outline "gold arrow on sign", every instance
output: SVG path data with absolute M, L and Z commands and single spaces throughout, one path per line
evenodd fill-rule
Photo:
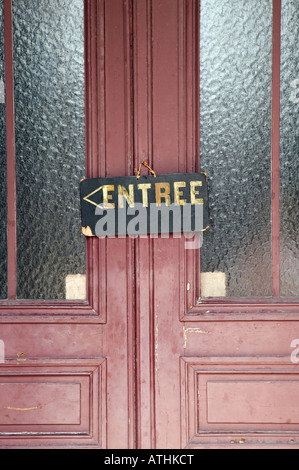
M 88 195 L 83 198 L 86 202 L 88 202 L 96 206 L 97 207 L 102 207 L 102 206 L 89 199 L 91 196 L 100 191 L 103 187 L 104 186 L 101 186 L 94 191 Z

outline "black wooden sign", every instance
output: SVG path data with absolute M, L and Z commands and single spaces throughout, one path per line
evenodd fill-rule
M 208 197 L 207 178 L 205 173 L 189 173 L 185 174 L 143 175 L 138 178 L 134 176 L 128 177 L 116 177 L 85 179 L 80 182 L 81 214 L 82 230 L 85 236 L 109 237 L 117 236 L 135 236 L 147 234 L 155 235 L 162 234 L 199 232 L 207 229 L 209 224 L 208 217 Z

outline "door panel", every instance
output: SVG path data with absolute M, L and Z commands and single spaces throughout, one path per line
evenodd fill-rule
M 296 401 L 298 382 L 296 367 L 284 358 L 266 357 L 227 357 L 211 357 L 186 357 L 181 359 L 181 373 L 182 399 L 181 403 L 182 417 L 182 446 L 191 448 L 198 447 L 249 447 L 266 448 L 278 445 L 286 446 L 298 442 L 298 413 Z
M 0 304 L 1 318 L 0 338 L 4 345 L 5 359 L 0 365 L 2 387 L 1 402 L 3 406 L 1 414 L 0 446 L 4 448 L 19 447 L 133 448 L 135 444 L 134 361 L 134 336 L 135 326 L 133 305 L 134 283 L 133 269 L 134 253 L 131 240 L 110 240 L 86 239 L 87 300 L 61 300 L 42 301 L 9 299 Z M 130 112 L 130 66 L 126 67 L 126 62 L 129 55 L 129 5 L 121 1 L 106 2 L 99 0 L 84 1 L 85 27 L 86 132 L 86 176 L 101 176 L 111 172 L 127 174 L 131 167 Z M 11 33 L 11 0 L 3 0 L 6 11 L 6 47 L 9 48 Z M 13 275 L 11 286 L 13 295 L 16 279 Z M 11 129 L 14 122 L 9 114 Z M 78 192 L 79 180 L 85 175 L 78 175 Z M 14 242 L 9 247 L 14 251 Z
M 33 360 L 24 358 L 15 360 L 6 360 L 5 365 L 1 367 L 0 377 L 1 383 L 1 404 L 0 427 L 2 436 L 1 446 L 13 447 L 32 446 L 93 446 L 106 447 L 106 430 L 105 426 L 106 414 L 106 359 L 39 359 Z
M 246 294 L 252 299 L 236 298 L 217 298 L 201 299 L 200 261 L 199 249 L 188 250 L 184 240 L 166 239 L 136 240 L 136 258 L 137 392 L 139 414 L 137 442 L 139 447 L 153 446 L 158 448 L 267 447 L 298 446 L 298 433 L 296 395 L 297 385 L 296 366 L 292 363 L 290 344 L 298 335 L 298 303 L 274 298 L 279 291 L 277 281 L 277 217 L 275 221 L 271 239 L 269 229 L 267 255 L 262 257 L 256 252 L 250 254 L 248 267 L 260 272 L 252 278 L 258 285 Z M 134 32 L 134 74 L 135 145 L 137 158 L 144 154 L 156 172 L 199 171 L 199 153 L 199 99 L 200 95 L 199 60 L 200 1 L 160 2 L 153 0 L 148 2 L 133 2 Z M 269 96 L 271 77 L 277 83 L 277 56 L 279 40 L 280 1 L 268 2 L 263 14 L 267 15 L 267 30 L 271 36 L 273 24 L 274 63 L 272 67 L 268 45 L 266 51 L 268 68 L 266 77 Z M 266 136 L 271 139 L 269 123 L 273 120 L 277 123 L 277 88 L 273 87 L 272 94 L 273 109 L 271 118 L 270 95 L 265 104 L 267 111 Z M 268 142 L 264 153 L 267 169 L 263 175 L 268 181 L 266 187 L 269 212 L 271 150 Z M 234 253 L 239 263 L 235 280 L 237 286 L 245 269 L 241 262 L 243 254 Z M 205 159 L 211 173 L 216 173 L 218 163 L 207 152 Z M 215 138 L 213 120 L 210 115 L 210 132 L 203 136 L 207 145 Z M 264 263 L 267 267 L 267 284 L 264 299 L 256 296 L 265 289 Z M 224 193 L 237 187 L 229 178 L 227 185 L 222 188 Z M 219 234 L 216 220 L 215 227 L 202 243 Z M 272 167 L 277 169 L 277 148 L 272 153 Z M 272 211 L 275 216 L 277 194 L 272 193 L 273 201 Z M 211 103 L 207 102 L 202 112 L 209 116 Z M 234 237 L 234 220 L 230 222 L 229 236 Z M 252 154 L 249 143 L 245 158 L 251 158 Z M 274 247 L 273 259 L 269 256 L 271 241 Z M 228 125 L 229 119 L 225 114 L 222 125 Z M 225 184 L 219 175 L 216 184 Z M 217 278 L 212 276 L 209 281 L 216 284 Z M 277 138 L 276 134 L 271 135 L 274 143 Z M 216 191 L 214 196 L 220 197 L 220 193 Z M 207 250 L 214 249 L 208 243 Z M 268 270 L 272 271 L 272 283 Z M 266 138 L 256 134 L 257 139 Z M 273 179 L 275 189 L 278 183 Z

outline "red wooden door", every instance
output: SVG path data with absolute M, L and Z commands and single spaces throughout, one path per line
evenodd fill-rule
M 86 0 L 84 4 L 86 177 L 133 175 L 141 160 L 145 160 L 160 174 L 206 171 L 210 182 L 211 230 L 195 241 L 175 237 L 86 239 L 86 299 L 20 299 L 17 294 L 18 279 L 17 192 L 15 167 L 19 157 L 15 147 L 14 93 L 13 79 L 11 0 L 4 0 L 7 157 L 7 261 L 8 295 L 0 301 L 1 328 L 0 373 L 1 386 L 0 447 L 71 447 L 171 449 L 213 447 L 298 447 L 298 384 L 295 348 L 298 335 L 298 262 L 294 232 L 298 218 L 286 216 L 288 206 L 297 215 L 294 195 L 296 163 L 285 151 L 293 141 L 293 153 L 298 150 L 292 125 L 286 130 L 291 134 L 286 145 L 280 141 L 280 105 L 280 81 L 293 100 L 283 115 L 286 123 L 296 118 L 296 68 L 285 79 L 280 72 L 280 41 L 283 59 L 290 63 L 290 56 L 281 34 L 281 15 L 283 34 L 299 8 L 290 1 L 281 11 L 280 0 L 265 2 L 254 1 L 258 17 L 252 20 L 247 2 L 219 2 L 192 0 Z M 244 60 L 239 64 L 235 54 Z
M 296 362 L 290 357 L 298 332 L 297 316 L 298 310 L 298 253 L 291 247 L 297 238 L 296 233 L 286 227 L 298 211 L 298 205 L 290 194 L 298 185 L 291 174 L 292 162 L 299 149 L 284 133 L 295 134 L 296 89 L 293 41 L 288 42 L 298 9 L 292 2 L 274 2 L 144 1 L 133 2 L 134 138 L 136 160 L 143 154 L 157 173 L 204 171 L 208 174 L 210 197 L 210 228 L 193 247 L 183 239 L 137 239 L 135 243 L 136 287 L 137 387 L 137 442 L 140 447 L 175 448 L 283 447 L 298 446 L 298 436 L 296 392 L 298 385 Z M 286 215 L 286 200 L 293 215 Z
M 1 44 L 5 49 L 5 68 L 1 62 L 1 80 L 5 82 L 5 103 L 1 104 L 1 125 L 5 121 L 3 140 L 7 142 L 6 148 L 1 147 L 1 175 L 5 183 L 3 196 L 9 203 L 1 205 L 1 223 L 8 236 L 1 241 L 7 263 L 1 263 L 1 365 L 0 447 L 5 448 L 22 447 L 135 448 L 134 317 L 134 252 L 131 239 L 113 240 L 85 239 L 77 216 L 80 178 L 104 174 L 126 174 L 129 169 L 131 142 L 130 98 L 129 33 L 129 5 L 122 2 L 82 1 L 47 3 L 33 2 L 28 10 L 22 3 L 5 0 L 1 5 Z M 20 177 L 21 161 L 26 163 L 35 162 L 24 178 Z M 30 210 L 34 211 L 35 227 L 28 234 Z M 52 288 L 62 273 L 61 288 Z M 24 266 L 22 258 L 28 247 L 29 252 Z M 71 199 L 69 191 L 74 176 L 75 181 Z M 46 233 L 35 235 L 43 226 Z M 68 188 L 62 196 L 62 187 Z

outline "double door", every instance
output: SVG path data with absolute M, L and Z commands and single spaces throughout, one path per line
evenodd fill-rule
M 40 170 L 42 182 L 34 200 L 42 196 L 47 180 L 71 169 L 79 188 L 80 177 L 133 176 L 144 159 L 158 174 L 206 171 L 209 183 L 210 228 L 199 237 L 121 237 L 101 239 L 82 235 L 73 252 L 84 261 L 66 267 L 66 262 L 54 264 L 52 255 L 73 257 L 60 242 L 64 235 L 59 228 L 60 215 L 69 221 L 67 237 L 70 243 L 82 229 L 72 224 L 74 211 L 60 195 L 51 219 L 38 218 L 28 207 L 22 222 L 27 231 L 18 225 L 26 195 L 26 180 L 17 174 L 23 163 L 29 176 L 30 166 L 25 165 L 37 143 L 21 127 L 23 87 L 14 85 L 12 77 L 26 71 L 26 59 L 17 70 L 13 68 L 13 34 L 19 42 L 25 29 L 17 29 L 20 13 L 15 2 L 3 0 L 4 17 L 7 154 L 6 176 L 7 226 L 7 286 L 0 304 L 2 358 L 1 367 L 0 447 L 146 448 L 150 449 L 268 447 L 298 446 L 298 382 L 295 348 L 299 345 L 298 306 L 298 261 L 296 243 L 296 160 L 292 156 L 298 149 L 292 124 L 296 118 L 296 76 L 287 57 L 293 57 L 283 36 L 299 10 L 294 1 L 247 2 L 200 0 L 85 0 L 83 8 L 85 76 L 85 175 L 72 166 L 73 147 L 68 147 L 68 165 L 60 167 L 51 152 L 50 144 L 44 143 L 50 157 L 49 171 L 43 173 L 43 159 L 31 167 L 31 175 Z M 42 247 L 26 215 L 51 234 L 47 258 L 38 257 L 41 265 L 49 257 L 51 262 L 30 281 L 35 266 L 29 264 Z M 63 269 L 67 294 L 61 299 L 55 290 L 39 294 L 59 269 Z M 279 140 L 280 125 L 286 125 L 287 142 Z M 36 24 L 35 41 L 39 38 L 38 23 L 47 26 L 50 16 Z M 65 14 L 75 26 L 74 17 L 63 1 Z M 290 99 L 280 102 L 280 84 Z M 287 72 L 281 76 L 281 60 L 288 61 Z M 28 271 L 22 255 L 29 245 Z M 20 46 L 14 53 L 21 59 L 25 53 Z M 59 32 L 69 42 L 68 27 Z M 46 35 L 42 42 L 50 47 L 51 40 Z M 45 83 L 38 93 L 49 93 Z M 20 138 L 25 145 L 11 145 Z M 79 129 L 75 128 L 72 135 L 77 140 Z M 67 172 L 60 186 L 71 177 Z M 51 64 L 49 54 L 43 65 Z M 297 25 L 292 40 L 296 44 Z M 59 63 L 52 71 L 59 74 Z M 284 116 L 279 123 L 280 107 Z M 288 157 L 289 145 L 295 146 Z

